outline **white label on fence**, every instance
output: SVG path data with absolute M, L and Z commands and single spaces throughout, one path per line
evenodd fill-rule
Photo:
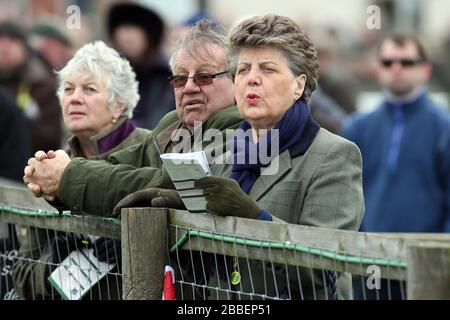
M 116 265 L 98 261 L 98 260 L 93 254 L 93 249 L 84 249 L 82 250 L 72 251 L 66 259 L 61 264 L 58 268 L 53 271 L 49 278 L 49 280 L 53 287 L 61 294 L 64 299 L 71 300 L 80 300 L 89 290 L 92 287 L 110 271 Z

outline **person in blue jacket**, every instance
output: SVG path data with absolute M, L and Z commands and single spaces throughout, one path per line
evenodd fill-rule
M 448 112 L 431 100 L 426 87 L 427 82 L 431 75 L 431 65 L 423 45 L 417 38 L 411 35 L 393 35 L 382 40 L 377 50 L 377 62 L 376 73 L 377 79 L 383 90 L 384 100 L 373 112 L 352 117 L 343 127 L 341 135 L 357 144 L 361 151 L 363 160 L 363 185 L 366 210 L 361 226 L 361 231 L 374 232 L 450 232 L 450 214 L 449 210 L 450 198 L 450 118 Z M 406 298 L 406 289 L 403 282 L 381 282 L 381 290 L 366 290 L 366 298 Z M 359 281 L 360 287 L 365 285 L 364 281 Z

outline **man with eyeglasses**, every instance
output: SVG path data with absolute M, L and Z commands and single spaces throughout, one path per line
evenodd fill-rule
M 126 196 L 139 191 L 135 196 L 129 197 L 126 204 L 141 203 L 145 206 L 149 206 L 155 192 L 160 192 L 155 188 L 145 191 L 144 189 L 152 187 L 174 188 L 165 171 L 161 170 L 162 164 L 159 154 L 169 152 L 185 141 L 178 141 L 177 130 L 188 131 L 193 136 L 199 126 L 203 133 L 212 128 L 223 132 L 229 128 L 237 128 L 242 120 L 234 104 L 234 85 L 227 70 L 228 64 L 225 53 L 225 35 L 217 31 L 216 26 L 208 21 L 199 21 L 178 44 L 169 62 L 173 75 L 168 80 L 174 89 L 176 102 L 176 110 L 164 116 L 146 140 L 141 143 L 110 155 L 106 161 L 95 161 L 78 158 L 70 160 L 65 152 L 59 151 L 46 154 L 41 151 L 28 161 L 28 165 L 25 169 L 24 181 L 36 196 L 43 196 L 49 200 L 57 200 L 73 211 L 81 211 L 96 215 L 109 216 L 113 215 L 113 209 L 118 202 Z M 195 143 L 194 139 L 190 140 L 190 147 Z M 120 214 L 120 210 L 115 210 L 116 214 Z
M 363 161 L 363 185 L 366 209 L 361 226 L 361 231 L 376 232 L 450 232 L 450 125 L 449 114 L 431 100 L 425 86 L 431 74 L 431 66 L 423 46 L 417 38 L 411 35 L 394 35 L 383 40 L 377 50 L 378 60 L 376 71 L 378 81 L 384 91 L 384 101 L 376 110 L 368 114 L 354 116 L 345 126 L 342 133 L 344 137 L 355 142 L 361 150 Z M 381 281 L 381 290 L 369 290 L 364 279 L 358 279 L 354 285 L 359 288 L 354 297 L 373 299 L 406 299 L 406 285 L 397 281 Z M 361 289 L 365 287 L 365 296 Z

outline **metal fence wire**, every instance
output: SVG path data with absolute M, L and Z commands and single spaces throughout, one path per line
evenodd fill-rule
M 450 234 L 379 234 L 327 229 L 229 217 L 219 217 L 208 214 L 196 214 L 164 208 L 135 208 L 122 210 L 121 220 L 68 212 L 59 213 L 41 199 L 35 199 L 27 190 L 0 188 L 0 299 L 88 299 L 92 300 L 133 299 L 162 299 L 165 265 L 170 264 L 175 270 L 175 298 L 183 300 L 281 300 L 285 299 L 316 300 L 366 299 L 375 300 L 390 299 L 450 299 Z
M 56 300 L 65 299 L 76 300 L 80 299 L 101 300 L 122 299 L 122 282 L 120 240 L 120 221 L 98 217 L 92 217 L 80 215 L 71 215 L 69 211 L 61 214 L 52 209 L 48 210 L 23 208 L 0 204 L 0 243 L 0 265 L 1 269 L 0 296 L 1 300 L 16 300 L 25 299 L 42 300 L 47 299 Z M 5 215 L 9 216 L 9 221 L 4 223 Z
M 11 269 L 11 275 L 19 295 L 27 299 L 50 299 L 54 300 L 63 299 L 108 299 L 121 299 L 121 281 L 120 264 L 115 263 L 120 260 L 120 251 L 116 247 L 115 242 L 111 242 L 109 238 L 97 237 L 83 234 L 28 227 L 26 231 L 26 237 L 20 247 L 19 254 Z M 112 264 L 106 263 L 109 259 Z
M 353 289 L 359 286 L 352 286 L 352 277 L 350 271 L 355 274 L 353 278 L 364 282 L 362 288 L 369 290 L 367 286 L 368 281 L 367 270 L 369 266 L 373 270 L 389 269 L 395 268 L 396 272 L 389 275 L 406 274 L 406 262 L 399 260 L 379 259 L 361 256 L 357 257 L 349 255 L 345 252 L 334 252 L 306 246 L 296 243 L 275 241 L 215 233 L 170 225 L 170 232 L 177 240 L 170 250 L 170 264 L 176 267 L 177 296 L 181 299 L 221 299 L 230 300 L 291 299 L 312 300 L 367 299 L 357 291 L 354 296 Z M 374 283 L 369 289 L 377 293 L 386 284 Z M 386 286 L 389 298 L 393 297 L 390 286 Z M 308 266 L 324 266 L 333 266 L 332 270 L 325 267 L 308 268 Z M 399 299 L 406 299 L 406 294 L 394 298 Z M 206 250 L 194 250 L 200 246 Z M 347 269 L 349 264 L 353 266 L 351 271 Z M 388 285 L 393 280 L 387 280 Z M 403 281 L 396 281 L 404 285 Z M 356 269 L 360 270 L 359 276 Z

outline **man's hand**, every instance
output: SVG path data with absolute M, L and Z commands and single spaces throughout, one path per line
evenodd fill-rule
M 241 189 L 238 183 L 234 180 L 221 177 L 206 177 L 196 181 L 195 188 L 204 188 L 205 197 L 207 201 L 206 208 L 211 211 L 221 216 L 233 216 L 254 219 L 258 216 L 261 210 L 257 202 L 252 199 L 245 193 Z
M 61 179 L 65 168 L 70 162 L 70 158 L 66 152 L 62 150 L 55 151 L 50 151 L 46 154 L 45 152 L 41 151 L 36 152 L 35 157 L 28 160 L 28 165 L 25 167 L 23 180 L 36 197 L 44 196 L 48 201 L 53 201 L 57 195 L 59 191 Z
M 157 197 L 153 198 L 151 202 L 152 207 L 163 207 L 172 208 L 180 210 L 186 210 L 185 204 L 183 202 L 179 194 L 176 190 L 166 189 L 160 189 L 159 193 L 158 193 Z
M 176 190 L 156 188 L 148 188 L 141 190 L 137 191 L 128 195 L 119 201 L 113 210 L 115 216 L 120 216 L 122 208 L 141 207 L 166 207 L 178 209 L 186 209 L 184 205 Z

